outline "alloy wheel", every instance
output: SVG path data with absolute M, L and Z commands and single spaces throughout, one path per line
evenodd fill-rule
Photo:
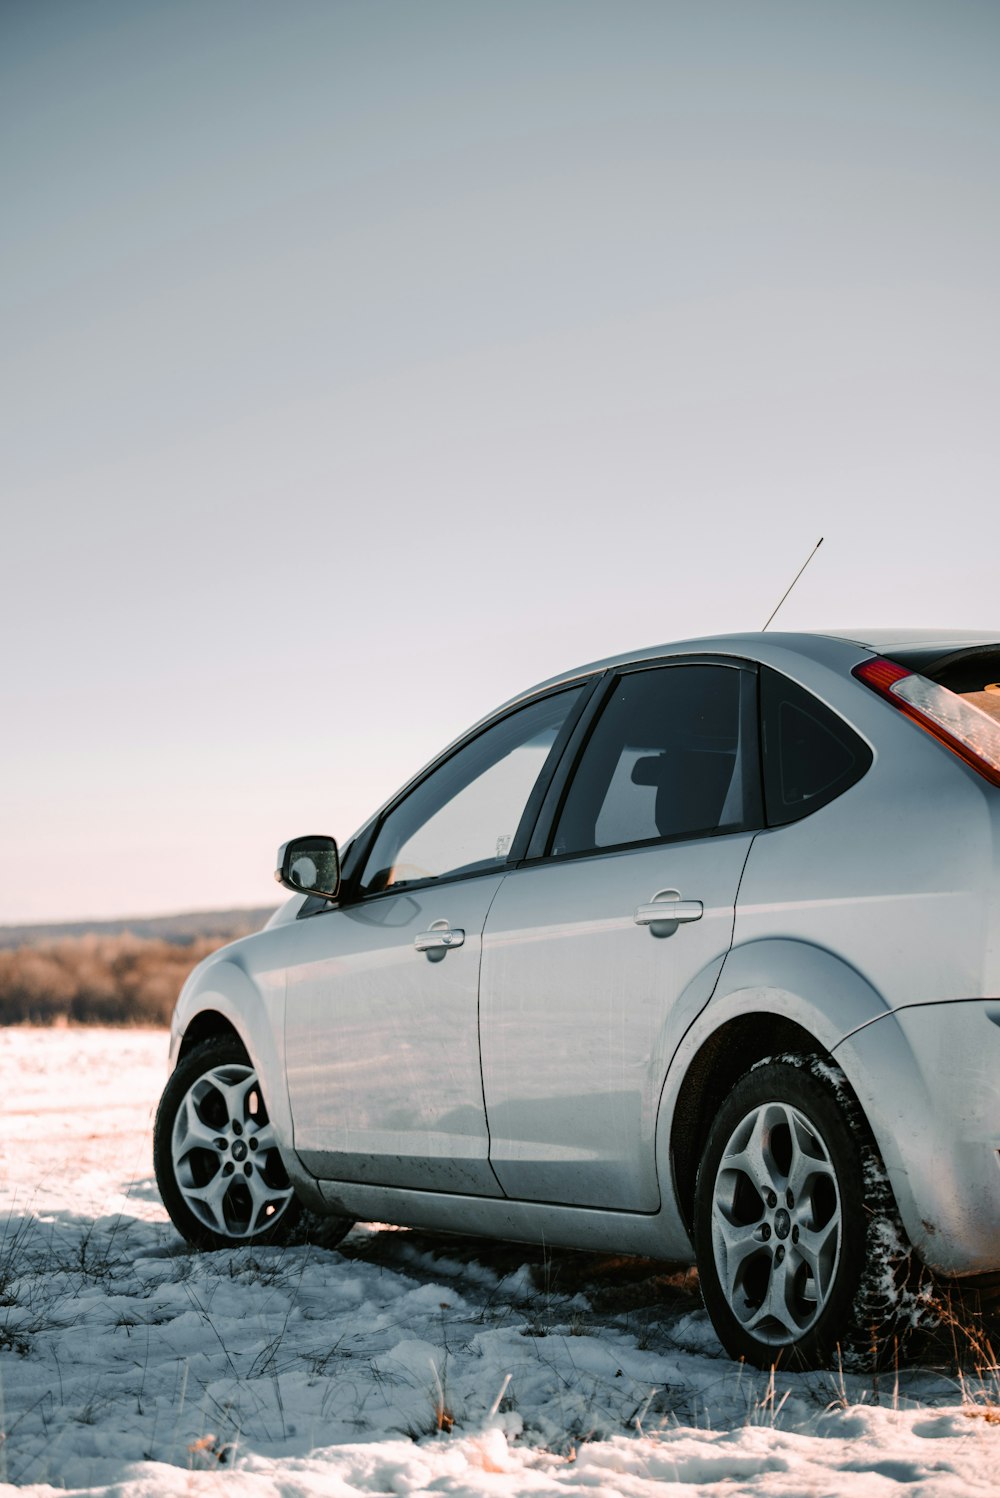
M 813 1328 L 822 1313 L 835 1282 L 841 1251 L 843 1224 L 839 1185 L 827 1146 L 817 1128 L 802 1111 L 786 1103 L 771 1100 L 750 1110 L 734 1129 L 722 1153 L 715 1180 L 712 1205 L 712 1245 L 719 1282 L 731 1310 L 742 1329 L 764 1344 L 777 1348 L 797 1342 Z
M 171 1155 L 174 1180 L 186 1206 L 200 1224 L 213 1233 L 232 1240 L 248 1239 L 277 1223 L 293 1202 L 293 1191 L 281 1160 L 254 1069 L 236 1063 L 216 1066 L 199 1076 L 185 1093 L 177 1109 L 171 1133 Z

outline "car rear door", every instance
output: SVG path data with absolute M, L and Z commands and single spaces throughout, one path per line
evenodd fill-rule
M 491 905 L 484 932 L 480 1000 L 483 1077 L 493 1168 L 506 1194 L 514 1198 L 646 1212 L 657 1210 L 660 1198 L 655 1159 L 656 1116 L 662 1084 L 673 1049 L 695 1014 L 708 1002 L 731 944 L 737 888 L 760 815 L 754 673 L 740 663 L 716 658 L 636 668 L 613 679 L 566 789 L 544 852 L 507 876 Z

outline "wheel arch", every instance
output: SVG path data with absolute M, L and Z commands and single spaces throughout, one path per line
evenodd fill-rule
M 852 1031 L 888 1013 L 888 1004 L 861 973 L 830 951 L 802 941 L 774 937 L 736 945 L 727 958 L 713 997 L 694 1021 L 674 1053 L 661 1096 L 657 1132 L 661 1179 L 671 1183 L 682 1219 L 690 1235 L 695 1181 L 701 1152 L 716 1107 L 740 1075 L 767 1056 L 783 1052 L 808 1053 L 833 1062 L 835 1049 Z M 853 1092 L 857 1095 L 850 1067 L 840 1061 Z
M 207 1040 L 225 1036 L 232 1037 L 246 1051 L 246 1045 L 243 1037 L 233 1023 L 220 1011 L 209 1008 L 197 1012 L 190 1021 L 181 1038 L 177 1055 L 178 1062 L 182 1060 L 197 1046 Z
M 807 1029 L 784 1016 L 759 1011 L 734 1017 L 712 1032 L 693 1055 L 685 1071 L 672 1112 L 670 1132 L 669 1157 L 675 1195 L 688 1233 L 692 1232 L 695 1182 L 703 1148 L 717 1110 L 738 1079 L 757 1063 L 772 1055 L 788 1052 L 816 1055 L 832 1062 L 831 1054 Z
M 241 960 L 241 944 L 237 944 L 210 958 L 192 973 L 178 1000 L 172 1027 L 171 1062 L 172 1068 L 197 1045 L 216 1036 L 231 1035 L 237 1040 L 260 1077 L 271 1121 L 284 1155 L 290 1152 L 292 1140 L 291 1120 L 284 1071 L 283 1044 L 284 1018 L 284 983 L 274 987 L 259 983 Z

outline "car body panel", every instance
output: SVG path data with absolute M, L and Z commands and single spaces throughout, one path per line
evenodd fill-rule
M 942 1274 L 961 1275 L 994 1272 L 1000 1264 L 1000 1000 L 968 1000 L 901 1008 L 847 1037 L 833 1052 L 861 1103 L 885 1163 L 906 1233 L 925 1263 Z
M 661 1200 L 655 1160 L 656 1117 L 663 1075 L 676 1040 L 711 995 L 731 940 L 735 899 L 753 834 L 745 833 L 548 862 L 509 873 L 491 909 L 484 938 L 480 1004 L 484 1087 L 490 1128 L 492 1165 L 508 1197 L 649 1213 Z M 662 928 L 636 925 L 634 911 L 668 888 L 704 905 L 702 919 Z
M 488 1162 L 489 1146 L 481 1078 L 478 1027 L 478 990 L 482 927 L 503 875 L 495 874 L 388 893 L 297 923 L 288 975 L 285 1024 L 288 1089 L 296 1149 L 308 1170 L 318 1176 L 424 1189 L 502 1194 Z M 462 945 L 439 956 L 415 950 L 414 940 L 438 921 L 465 932 Z
M 942 787 L 919 826 L 908 825 L 899 807 L 879 795 L 876 767 L 857 788 L 799 823 L 759 833 L 747 864 L 735 926 L 734 945 L 741 947 L 762 940 L 785 940 L 845 955 L 889 1009 L 911 1002 L 970 997 L 983 993 L 985 925 L 989 890 L 981 876 L 990 851 L 987 836 L 972 829 L 961 846 L 945 831 L 952 799 Z M 859 844 L 865 848 L 865 858 L 857 859 Z M 933 837 L 938 822 L 944 835 Z
M 664 1100 L 669 1100 L 674 1069 L 681 1068 L 710 1035 L 740 1016 L 759 1014 L 788 1019 L 813 1036 L 822 1048 L 831 1051 L 847 1034 L 887 1012 L 884 999 L 861 972 L 832 951 L 809 943 L 774 935 L 732 946 L 710 1004 L 694 1021 L 673 1055 Z
M 933 738 L 869 693 L 855 707 L 850 720 L 875 746 L 874 762 L 864 777 L 845 794 L 796 823 L 760 832 L 747 863 L 735 925 L 734 947 L 763 938 L 789 939 L 840 953 L 861 972 L 889 1009 L 915 1002 L 988 995 L 995 981 L 988 939 L 997 905 L 992 788 Z
M 348 1182 L 321 1181 L 306 1186 L 306 1191 L 318 1191 L 327 1211 L 362 1221 L 386 1221 L 404 1225 L 596 1251 L 641 1255 L 687 1264 L 692 1258 L 691 1240 L 681 1219 L 673 1209 L 665 1207 L 652 1215 L 466 1195 L 446 1195 L 415 1190 L 396 1190 Z M 299 1177 L 293 1176 L 299 1189 Z

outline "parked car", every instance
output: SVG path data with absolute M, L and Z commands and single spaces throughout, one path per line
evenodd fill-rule
M 295 894 L 263 930 L 208 957 L 185 984 L 172 1025 L 171 1074 L 156 1118 L 155 1164 L 163 1201 L 190 1243 L 211 1249 L 279 1239 L 305 1204 L 343 1227 L 361 1218 L 697 1263 L 706 1306 L 725 1349 L 758 1365 L 863 1361 L 911 1315 L 915 1275 L 980 1276 L 1000 1269 L 1000 643 L 981 636 L 773 634 L 695 640 L 603 661 L 544 683 L 484 719 L 411 780 L 342 849 L 329 836 L 298 837 L 280 850 L 277 878 Z

